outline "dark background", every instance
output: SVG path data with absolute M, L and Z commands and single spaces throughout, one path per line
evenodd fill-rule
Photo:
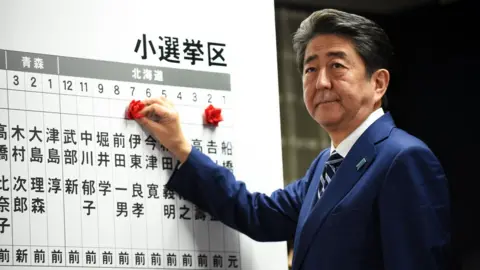
M 478 38 L 478 19 L 480 15 L 473 1 L 427 2 L 396 9 L 384 6 L 380 8 L 365 8 L 356 2 L 355 6 L 347 4 L 340 6 L 323 6 L 313 3 L 318 1 L 309 0 L 300 1 L 276 1 L 277 8 L 309 12 L 326 7 L 337 8 L 366 16 L 378 22 L 385 29 L 391 40 L 395 49 L 395 56 L 392 71 L 392 79 L 387 94 L 389 101 L 389 108 L 398 126 L 426 142 L 441 160 L 450 181 L 452 204 L 452 218 L 454 253 L 452 269 L 480 269 L 480 209 L 479 205 L 480 193 L 477 189 L 477 183 L 480 179 L 476 174 L 480 169 L 480 159 L 475 157 L 479 151 L 479 143 L 474 132 L 477 122 L 477 111 L 480 107 L 475 96 L 478 91 L 477 80 L 480 76 L 480 63 L 477 59 L 478 43 L 474 39 Z
M 480 147 L 474 132 L 476 126 L 478 105 L 475 97 L 479 89 L 475 81 L 479 76 L 479 63 L 477 59 L 478 42 L 474 41 L 478 32 L 476 15 L 477 10 L 471 2 L 457 2 L 447 6 L 416 9 L 385 18 L 383 23 L 389 34 L 396 49 L 396 60 L 393 72 L 392 86 L 387 95 L 389 99 L 391 112 L 398 125 L 426 142 L 439 157 L 450 180 L 453 209 L 452 213 L 453 237 L 455 261 L 454 269 L 462 269 L 459 263 L 468 258 L 475 250 L 479 249 L 480 225 L 478 201 L 480 197 L 476 185 L 479 159 L 475 157 Z M 476 257 L 476 267 L 468 269 L 480 269 L 480 258 Z

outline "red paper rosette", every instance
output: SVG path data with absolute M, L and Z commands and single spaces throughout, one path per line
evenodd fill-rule
M 137 119 L 143 117 L 143 115 L 139 113 L 145 106 L 140 100 L 136 101 L 137 100 L 132 100 L 126 112 L 126 118 L 129 119 Z
M 218 126 L 218 123 L 224 120 L 221 114 L 222 110 L 220 108 L 216 108 L 212 105 L 210 104 L 205 110 L 204 114 L 206 123 L 214 126 Z

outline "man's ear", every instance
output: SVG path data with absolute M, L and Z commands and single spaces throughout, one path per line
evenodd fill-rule
M 376 71 L 372 74 L 372 76 L 371 81 L 374 86 L 375 95 L 375 99 L 376 103 L 380 101 L 385 94 L 389 84 L 390 78 L 390 73 L 385 69 L 380 69 Z

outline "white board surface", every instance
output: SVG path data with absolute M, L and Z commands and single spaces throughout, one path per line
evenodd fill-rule
M 0 269 L 103 269 L 107 268 L 140 269 L 287 269 L 286 243 L 258 243 L 212 219 L 189 202 L 163 188 L 176 161 L 133 122 L 124 119 L 125 108 L 132 99 L 164 95 L 177 105 L 187 137 L 221 165 L 231 168 L 239 180 L 245 181 L 249 190 L 269 193 L 283 185 L 273 1 L 122 1 L 90 0 L 75 1 L 47 0 L 43 1 L 1 0 L 0 8 Z M 202 122 L 202 111 L 210 104 L 222 109 L 224 120 L 216 129 L 206 128 Z

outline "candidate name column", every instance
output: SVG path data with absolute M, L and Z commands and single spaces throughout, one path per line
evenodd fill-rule
M 81 186 L 80 201 L 82 211 L 81 218 L 77 225 L 83 251 L 80 252 L 81 260 L 84 267 L 115 267 L 115 241 L 114 237 L 116 230 L 114 215 L 115 182 L 112 176 L 112 170 L 114 163 L 112 152 L 113 142 L 113 133 L 111 129 L 110 107 L 107 94 L 114 87 L 108 81 L 95 79 L 100 75 L 90 76 L 83 71 L 92 69 L 96 72 L 102 72 L 96 68 L 97 62 L 89 60 L 66 57 L 59 57 L 61 88 L 65 96 L 71 98 L 77 117 L 77 124 L 79 139 L 79 150 L 78 155 L 80 169 L 79 174 L 79 185 Z
M 10 150 L 9 141 L 9 122 L 7 82 L 5 50 L 0 50 L 0 266 L 9 265 L 13 265 L 12 254 L 12 238 L 11 191 L 10 161 L 9 148 Z
M 63 230 L 49 230 L 49 225 L 58 222 L 63 222 L 62 216 L 51 222 L 51 217 L 56 216 L 55 211 L 62 208 L 49 209 L 49 198 L 52 193 L 59 193 L 57 197 L 62 196 L 62 190 L 56 191 L 56 187 L 51 184 L 61 181 L 52 181 L 51 167 L 46 164 L 59 162 L 55 155 L 49 155 L 55 151 L 47 150 L 51 140 L 57 140 L 56 132 L 50 132 L 49 127 L 58 128 L 58 123 L 53 124 L 48 120 L 51 115 L 43 113 L 49 109 L 44 106 L 46 100 L 49 104 L 49 98 L 43 95 L 44 90 L 53 89 L 58 69 L 56 56 L 24 52 L 8 51 L 7 56 L 8 69 L 12 76 L 11 89 L 24 89 L 25 99 L 22 103 L 18 96 L 19 93 L 14 93 L 9 99 L 13 101 L 10 114 L 11 119 L 15 118 L 18 123 L 21 117 L 11 117 L 15 114 L 20 114 L 22 109 L 25 117 L 24 134 L 21 129 L 16 129 L 17 134 L 15 140 L 25 137 L 25 161 L 28 168 L 24 186 L 28 191 L 28 195 L 16 200 L 17 210 L 24 208 L 28 209 L 30 226 L 29 233 L 20 232 L 22 236 L 29 235 L 31 244 L 30 253 L 23 253 L 25 249 L 21 250 L 23 256 L 30 260 L 30 264 L 34 266 L 48 265 L 50 261 L 49 251 L 52 250 L 52 245 L 59 247 L 64 245 Z M 56 169 L 55 179 L 61 179 L 61 170 Z M 23 188 L 19 189 L 22 181 L 18 181 L 16 192 L 20 192 Z M 49 241 L 57 238 L 57 233 L 61 233 L 59 241 Z M 55 204 L 62 201 L 52 201 Z M 18 249 L 15 253 L 20 253 Z
M 80 218 L 82 223 L 78 223 L 81 238 L 82 250 L 78 250 L 84 267 L 92 267 L 100 265 L 100 261 L 98 219 L 100 218 L 98 198 L 100 192 L 106 197 L 109 189 L 111 169 L 108 165 L 109 142 L 108 133 L 103 134 L 104 129 L 108 131 L 108 119 L 97 125 L 93 103 L 94 90 L 96 83 L 87 78 L 65 75 L 64 70 L 71 70 L 70 64 L 73 64 L 65 57 L 59 57 L 61 90 L 64 96 L 62 100 L 68 103 L 71 98 L 72 107 L 76 107 L 75 113 L 77 114 L 78 156 L 79 174 L 78 185 L 80 197 L 80 207 L 82 211 Z M 108 251 L 105 251 L 106 256 L 112 255 Z M 97 130 L 97 126 L 102 127 L 100 132 Z M 106 173 L 106 179 L 102 176 Z M 103 235 L 108 236 L 108 233 Z
M 30 224 L 29 176 L 28 157 L 27 158 L 28 144 L 28 136 L 26 104 L 26 93 L 25 70 L 31 68 L 29 57 L 20 55 L 13 52 L 7 52 L 7 59 L 8 68 L 7 73 L 7 80 L 9 111 L 11 163 L 12 204 L 13 248 L 15 255 L 14 265 L 30 265 L 32 257 L 30 246 L 31 243 Z

